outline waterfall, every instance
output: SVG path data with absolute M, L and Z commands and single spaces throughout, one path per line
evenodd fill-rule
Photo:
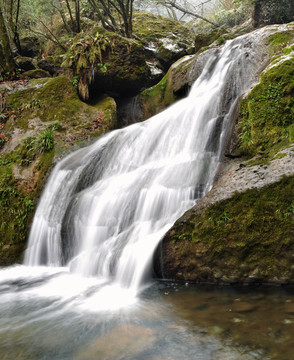
M 252 84 L 258 72 L 255 64 L 259 62 L 256 52 L 252 51 L 258 42 L 258 35 L 253 33 L 227 42 L 223 47 L 212 50 L 202 72 L 191 89 L 189 96 L 148 120 L 107 134 L 91 146 L 76 151 L 57 164 L 49 179 L 41 199 L 34 218 L 25 257 L 25 265 L 67 266 L 72 271 L 88 277 L 94 276 L 128 289 L 140 290 L 150 272 L 153 253 L 164 234 L 183 213 L 194 205 L 196 201 L 207 193 L 213 184 L 232 125 L 240 97 Z

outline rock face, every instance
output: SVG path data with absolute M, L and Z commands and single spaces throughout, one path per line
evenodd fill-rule
M 216 283 L 268 283 L 283 284 L 294 283 L 294 141 L 293 128 L 294 124 L 293 109 L 294 94 L 293 90 L 292 77 L 287 75 L 294 70 L 293 55 L 293 25 L 289 24 L 281 27 L 274 27 L 279 31 L 267 37 L 266 41 L 269 55 L 275 54 L 270 65 L 262 73 L 261 80 L 241 102 L 239 120 L 227 152 L 228 157 L 223 164 L 217 181 L 209 193 L 181 218 L 165 236 L 156 254 L 155 269 L 158 276 L 165 278 L 189 281 Z
M 112 128 L 116 126 L 116 105 L 113 99 L 108 97 L 103 97 L 93 106 L 87 105 L 80 100 L 75 89 L 67 78 L 62 76 L 57 78 L 49 78 L 6 84 L 0 87 L 2 116 L 0 120 L 0 214 L 1 218 L 0 235 L 0 266 L 7 265 L 20 261 L 22 253 L 26 245 L 29 225 L 36 204 L 48 175 L 55 161 L 70 151 L 85 144 Z

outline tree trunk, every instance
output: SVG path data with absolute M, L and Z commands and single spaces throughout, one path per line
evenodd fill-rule
M 76 27 L 76 31 L 79 33 L 81 31 L 80 22 L 80 0 L 75 0 L 75 15 Z
M 16 66 L 11 48 L 8 35 L 6 26 L 5 24 L 3 15 L 1 7 L 0 8 L 0 39 L 2 46 L 2 50 L 5 61 L 6 71 L 10 73 L 10 75 L 14 76 L 16 68 Z
M 20 54 L 21 52 L 21 48 L 19 36 L 18 29 L 19 14 L 20 10 L 20 0 L 18 0 L 17 3 L 16 15 L 14 27 L 13 31 L 14 33 L 14 41 L 17 48 Z

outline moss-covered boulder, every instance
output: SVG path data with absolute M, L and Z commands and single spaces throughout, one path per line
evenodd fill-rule
M 55 161 L 76 148 L 88 144 L 96 138 L 116 126 L 116 105 L 113 99 L 105 96 L 91 106 L 86 104 L 79 99 L 76 89 L 66 77 L 33 80 L 16 84 L 12 83 L 10 89 L 6 87 L 1 96 L 3 108 L 0 118 L 0 213 L 1 220 L 0 229 L 0 266 L 11 264 L 21 260 L 22 253 L 25 249 L 29 226 L 38 199 L 44 186 L 47 177 Z
M 22 75 L 24 78 L 33 79 L 46 78 L 51 77 L 50 73 L 44 70 L 40 69 L 36 69 L 34 70 L 30 70 L 23 73 Z
M 151 80 L 151 73 L 149 67 L 146 62 L 143 46 L 141 43 L 135 40 L 125 38 L 117 34 L 105 31 L 104 29 L 100 29 L 99 31 L 107 41 L 107 45 L 101 59 L 97 58 L 96 61 L 94 78 L 90 86 L 90 94 L 105 92 L 122 96 L 137 94 L 140 90 L 152 83 Z M 102 63 L 107 65 L 103 68 Z
M 36 69 L 37 65 L 37 60 L 33 58 L 21 56 L 19 56 L 15 58 L 15 61 L 19 69 L 23 70 L 24 71 L 28 71 Z
M 167 71 L 171 64 L 185 55 L 194 53 L 195 50 L 194 45 L 194 40 L 195 36 L 189 28 L 184 26 L 179 22 L 171 19 L 162 17 L 148 12 L 137 12 L 134 14 L 133 25 L 133 31 L 145 45 L 145 49 L 158 60 L 160 65 Z
M 140 93 L 139 100 L 141 107 L 143 111 L 143 118 L 146 119 L 154 115 L 163 110 L 177 100 L 186 95 L 189 89 L 191 82 L 191 78 L 189 77 L 191 65 L 195 63 L 195 56 L 186 56 L 173 64 L 167 73 L 160 82 L 152 87 L 147 89 Z
M 258 189 L 252 189 L 236 194 L 230 198 L 214 204 L 204 209 L 192 209 L 185 214 L 166 235 L 161 246 L 156 269 L 159 276 L 172 279 L 214 283 L 273 283 L 277 284 L 294 283 L 294 175 L 271 185 Z
M 284 41 L 287 35 L 293 42 L 292 46 L 284 48 L 283 55 L 274 57 L 270 65 L 262 74 L 260 83 L 252 89 L 246 98 L 242 101 L 241 106 L 239 125 L 240 138 L 239 139 L 239 146 L 245 156 L 250 157 L 258 155 L 266 157 L 273 153 L 275 154 L 279 149 L 294 142 L 294 41 L 294 31 L 284 33 Z M 271 45 L 276 47 L 279 43 L 280 37 L 275 36 L 271 39 Z

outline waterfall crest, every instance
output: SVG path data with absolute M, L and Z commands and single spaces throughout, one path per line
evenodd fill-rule
M 184 212 L 195 204 L 197 200 L 207 193 L 213 184 L 232 124 L 240 96 L 251 86 L 257 74 L 255 55 L 248 52 L 248 42 L 253 49 L 258 41 L 258 36 L 253 33 L 228 42 L 224 46 L 213 51 L 200 76 L 193 86 L 188 97 L 148 120 L 108 134 L 89 147 L 78 150 L 61 161 L 52 172 L 37 209 L 34 219 L 25 256 L 25 265 L 67 266 L 73 271 L 86 276 L 95 276 L 117 283 L 123 287 L 139 290 L 149 272 L 153 253 L 163 235 Z

